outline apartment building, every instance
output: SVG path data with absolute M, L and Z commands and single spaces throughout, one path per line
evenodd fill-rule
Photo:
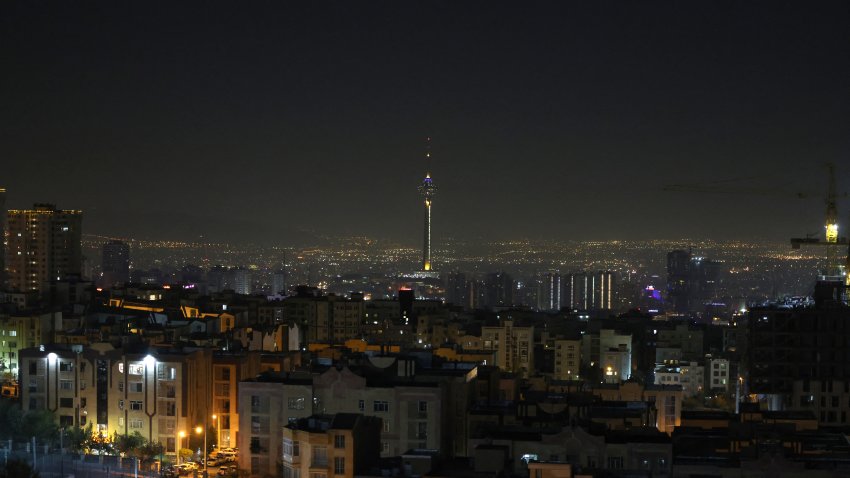
M 513 320 L 504 320 L 501 326 L 482 326 L 481 337 L 482 350 L 496 350 L 496 364 L 501 370 L 518 373 L 527 379 L 534 371 L 534 327 L 515 327 Z
M 581 341 L 578 339 L 573 340 L 559 339 L 554 340 L 554 373 L 553 378 L 557 380 L 579 380 L 581 359 Z
M 259 352 L 232 353 L 228 352 L 215 352 L 212 356 L 212 397 L 211 401 L 212 413 L 216 416 L 217 440 L 221 447 L 236 447 L 239 430 L 238 405 L 238 382 L 253 378 L 261 371 L 261 357 Z
M 249 470 L 252 476 L 277 475 L 277 462 L 283 454 L 281 428 L 298 419 L 307 417 L 313 414 L 313 379 L 310 374 L 302 373 L 291 374 L 266 372 L 253 379 L 243 381 L 238 383 L 238 416 L 240 433 L 236 437 L 239 450 L 239 468 Z
M 20 382 L 21 404 L 24 412 L 31 410 L 50 410 L 56 414 L 59 426 L 64 427 L 78 426 L 83 427 L 96 422 L 98 407 L 96 381 L 96 352 L 92 350 L 84 350 L 82 345 L 67 346 L 50 345 L 23 349 L 20 353 Z
M 152 349 L 135 353 L 118 349 L 105 357 L 107 380 L 98 382 L 98 387 L 102 385 L 108 390 L 106 422 L 98 425 L 110 435 L 139 433 L 150 441 L 163 443 L 166 454 L 176 454 L 180 447 L 180 432 L 188 433 L 198 426 L 214 426 L 212 400 L 211 354 L 209 350 L 177 351 Z
M 334 415 L 318 415 L 296 420 L 283 428 L 283 478 L 298 478 L 303 477 L 318 478 L 323 477 L 352 478 L 357 474 L 367 472 L 369 467 L 378 462 L 380 451 L 381 418 L 350 413 L 339 413 Z
M 57 210 L 53 204 L 35 204 L 34 208 L 29 210 L 11 210 L 7 211 L 6 258 L 6 268 L 8 284 L 12 290 L 23 291 L 42 291 L 48 282 L 62 279 L 70 275 L 81 275 L 82 269 L 81 231 L 82 212 L 78 210 Z

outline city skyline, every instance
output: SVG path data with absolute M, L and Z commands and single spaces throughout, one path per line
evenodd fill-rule
M 820 231 L 825 209 L 819 200 L 795 200 L 795 192 L 824 192 L 827 161 L 838 164 L 838 191 L 849 190 L 843 164 L 850 137 L 842 119 L 850 98 L 840 79 L 847 76 L 847 6 L 841 3 L 765 2 L 730 6 L 619 3 L 615 6 L 538 4 L 524 9 L 439 3 L 388 7 L 340 5 L 334 9 L 288 5 L 229 10 L 221 3 L 210 4 L 202 15 L 187 5 L 137 8 L 103 4 L 83 9 L 60 5 L 51 10 L 23 3 L 8 5 L 0 48 L 11 66 L 4 79 L 3 155 L 11 159 L 3 177 L 9 208 L 25 208 L 36 202 L 56 202 L 85 211 L 88 231 L 105 234 L 186 240 L 203 236 L 226 241 L 300 243 L 318 235 L 370 235 L 415 245 L 421 220 L 414 187 L 420 179 L 421 138 L 432 135 L 441 190 L 434 234 L 470 239 L 529 237 L 533 239 L 762 238 L 777 240 Z M 664 192 L 665 184 L 695 184 L 703 187 L 728 180 L 734 193 Z M 841 223 L 850 215 L 845 200 L 838 208 Z M 64 174 L 38 175 L 54 169 Z

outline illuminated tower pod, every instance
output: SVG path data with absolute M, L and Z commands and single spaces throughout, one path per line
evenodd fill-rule
M 432 271 L 431 248 L 431 211 L 433 198 L 436 194 L 437 188 L 433 183 L 430 175 L 430 171 L 426 171 L 426 175 L 422 183 L 418 188 L 419 191 L 424 200 L 424 230 L 423 253 L 422 263 L 423 271 Z M 426 159 L 430 162 L 430 147 L 426 153 Z M 430 145 L 430 137 L 428 141 Z

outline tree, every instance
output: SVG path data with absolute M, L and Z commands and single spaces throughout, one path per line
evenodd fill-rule
M 70 451 L 73 453 L 82 453 L 92 447 L 93 441 L 93 424 L 89 423 L 85 428 L 76 426 L 70 427 L 65 430 L 65 443 Z
M 138 457 L 141 449 L 148 441 L 137 431 L 130 435 L 125 434 L 121 435 L 116 432 L 113 436 L 113 444 L 118 451 L 123 456 L 127 456 Z
M 0 469 L 0 478 L 39 478 L 39 473 L 33 469 L 27 462 L 16 459 L 10 459 L 6 465 Z
M 55 442 L 58 438 L 58 427 L 56 423 L 54 412 L 47 410 L 30 410 L 23 415 L 18 440 L 27 440 L 34 436 L 39 442 Z
M 159 442 L 152 443 L 148 442 L 141 446 L 138 451 L 138 456 L 142 464 L 147 468 L 153 463 L 164 453 L 164 446 Z
M 183 462 L 184 461 L 191 459 L 194 454 L 194 453 L 191 449 L 185 448 L 181 448 L 178 453 Z
M 23 413 L 19 402 L 11 400 L 0 400 L 0 439 L 19 439 L 21 433 L 21 429 Z

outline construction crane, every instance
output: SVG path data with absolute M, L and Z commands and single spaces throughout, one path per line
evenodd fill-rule
M 839 232 L 836 185 L 834 164 L 828 163 L 829 179 L 826 198 L 826 206 L 825 231 L 823 240 L 814 237 L 796 238 L 791 239 L 792 248 L 798 249 L 802 246 L 822 246 L 826 247 L 827 260 L 825 269 L 819 279 L 826 281 L 840 281 L 850 287 L 850 277 L 847 273 L 850 268 L 850 250 L 849 248 L 843 266 L 840 259 L 840 246 L 850 246 L 846 237 L 840 237 Z
M 803 246 L 821 246 L 826 247 L 826 267 L 819 276 L 819 280 L 836 281 L 841 281 L 850 288 L 850 245 L 847 238 L 839 235 L 837 200 L 838 196 L 847 197 L 846 193 L 838 194 L 836 190 L 835 167 L 833 163 L 827 163 L 829 178 L 827 192 L 825 197 L 826 211 L 824 239 L 816 238 L 814 233 L 804 238 L 791 238 L 791 245 L 793 249 L 799 249 Z M 663 186 L 662 190 L 672 192 L 716 193 L 726 194 L 767 195 L 801 198 L 823 197 L 822 195 L 799 192 L 790 193 L 782 188 L 773 187 L 763 188 L 751 187 L 746 183 L 760 178 L 753 176 L 687 184 L 670 184 Z M 840 250 L 842 246 L 849 246 L 843 265 L 840 257 Z

